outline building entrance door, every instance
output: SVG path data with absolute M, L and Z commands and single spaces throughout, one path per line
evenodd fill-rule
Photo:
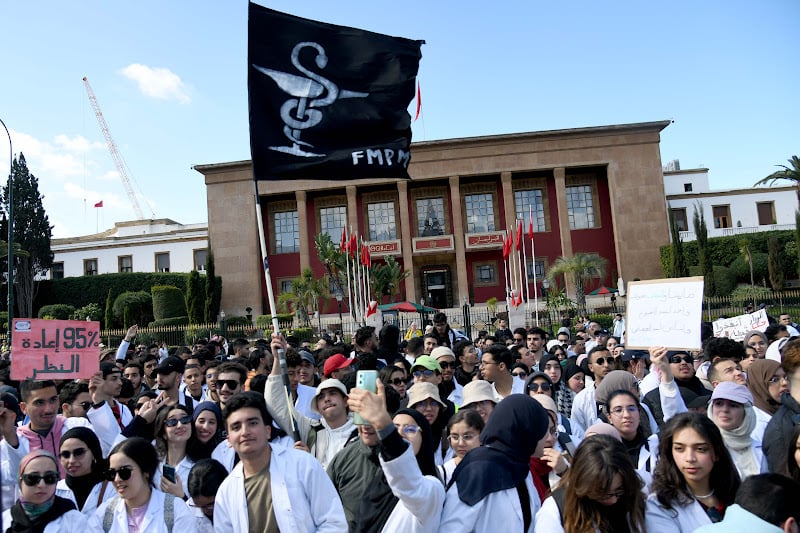
M 450 307 L 450 292 L 449 288 L 450 282 L 450 273 L 448 267 L 432 267 L 423 270 L 423 286 L 425 287 L 426 299 L 426 305 L 439 309 Z

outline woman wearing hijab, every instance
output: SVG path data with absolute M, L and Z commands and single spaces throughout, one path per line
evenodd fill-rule
M 629 391 L 639 399 L 639 390 L 638 381 L 634 375 L 629 372 L 621 370 L 615 370 L 608 373 L 604 378 L 602 382 L 597 388 L 595 394 L 595 400 L 598 406 L 598 412 L 604 413 L 608 422 L 608 400 L 611 394 L 616 391 L 621 390 Z M 653 433 L 657 431 L 657 424 L 649 408 L 644 404 L 640 402 L 641 416 L 641 425 L 644 433 L 644 437 L 647 438 Z
M 363 420 L 376 430 L 381 442 L 379 460 L 381 468 L 363 494 L 355 531 L 369 533 L 401 531 L 415 533 L 432 533 L 438 530 L 444 495 L 444 487 L 437 475 L 434 460 L 434 447 L 431 429 L 425 416 L 415 409 L 400 409 L 392 418 L 386 410 L 383 384 L 378 381 L 376 394 L 360 389 L 352 389 L 348 401 L 351 410 L 360 414 Z
M 107 461 L 103 458 L 99 439 L 93 431 L 84 427 L 75 427 L 63 434 L 59 446 L 59 452 L 61 465 L 66 473 L 65 479 L 59 481 L 56 487 L 56 495 L 74 501 L 81 512 L 88 517 L 92 515 L 95 509 L 105 501 L 115 496 L 116 492 L 113 486 L 105 480 L 104 473 L 107 468 Z
M 747 373 L 747 385 L 752 394 L 754 402 L 754 410 L 756 417 L 756 425 L 751 436 L 759 442 L 763 441 L 764 432 L 772 417 L 781 405 L 781 396 L 788 391 L 788 383 L 785 371 L 778 362 L 768 359 L 756 359 L 751 364 Z
M 530 456 L 541 457 L 546 443 L 549 420 L 546 410 L 534 399 L 526 395 L 514 394 L 499 402 L 481 435 L 481 446 L 468 453 L 455 471 L 446 495 L 439 531 L 444 532 L 458 531 L 495 532 L 500 528 L 510 532 L 527 531 L 533 532 L 533 519 L 541 504 L 530 474 Z
M 189 454 L 197 460 L 210 458 L 220 444 L 227 448 L 227 443 L 223 435 L 224 424 L 223 423 L 221 410 L 216 403 L 209 401 L 205 401 L 196 405 L 192 414 L 195 430 L 196 439 L 189 442 L 191 449 Z
M 544 354 L 540 360 L 539 365 L 540 371 L 548 375 L 552 382 L 553 386 L 553 392 L 551 396 L 556 403 L 558 408 L 558 412 L 564 417 L 569 418 L 571 414 L 572 404 L 575 394 L 565 384 L 563 377 L 563 370 L 558 357 L 555 352 L 559 350 L 565 350 L 559 345 L 553 347 L 553 352 Z
M 40 449 L 28 453 L 20 462 L 18 479 L 19 497 L 15 504 L 3 513 L 3 526 L 8 525 L 7 533 L 39 533 L 78 532 L 86 529 L 88 519 L 77 510 L 74 502 L 56 495 L 56 484 L 59 478 L 59 466 L 55 457 L 47 451 Z
M 766 353 L 769 343 L 767 336 L 762 332 L 755 330 L 751 330 L 746 333 L 743 342 L 744 346 L 753 348 L 756 352 L 756 359 L 765 359 Z
M 721 382 L 714 390 L 708 410 L 708 416 L 720 430 L 725 446 L 728 450 L 741 478 L 769 471 L 762 449 L 761 442 L 753 439 L 751 435 L 755 427 L 756 421 L 753 405 L 753 398 L 747 387 L 731 382 Z

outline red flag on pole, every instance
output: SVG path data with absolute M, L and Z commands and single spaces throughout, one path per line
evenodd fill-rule
M 510 254 L 513 245 L 512 238 L 510 232 L 504 240 L 502 249 L 503 255 L 503 260 L 507 260 Z
M 102 208 L 103 206 L 103 202 L 102 200 L 94 204 L 94 207 L 97 208 Z
M 351 258 L 355 258 L 356 254 L 356 252 L 358 249 L 358 244 L 357 239 L 355 234 L 351 235 L 350 240 L 349 251 Z
M 347 227 L 343 226 L 342 231 L 340 243 L 340 251 L 346 252 L 347 248 L 348 241 L 347 237 L 346 228 Z
M 523 233 L 522 218 L 518 219 L 517 229 L 517 233 L 516 240 L 517 238 L 516 247 L 517 252 L 521 249 L 523 236 Z
M 417 86 L 416 111 L 414 121 L 415 121 L 419 118 L 421 110 L 421 90 L 420 85 L 418 80 Z
M 530 208 L 529 213 L 529 219 L 528 238 L 533 241 L 533 235 L 534 231 L 533 226 L 532 212 L 532 208 Z

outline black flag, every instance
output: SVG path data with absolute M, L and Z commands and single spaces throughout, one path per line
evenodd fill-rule
M 306 179 L 408 178 L 407 169 L 410 159 L 411 128 L 408 107 L 415 94 L 415 83 L 423 42 L 378 34 L 358 29 L 328 24 L 293 16 L 249 3 L 248 78 L 251 151 L 255 180 Z

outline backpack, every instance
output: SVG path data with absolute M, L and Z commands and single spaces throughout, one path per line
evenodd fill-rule
M 174 522 L 174 504 L 175 496 L 170 494 L 165 494 L 164 509 L 164 517 L 168 533 L 172 533 Z M 110 531 L 113 523 L 114 513 L 116 507 L 120 499 L 119 496 L 115 496 L 111 501 L 105 511 L 103 519 L 103 531 L 107 533 Z

